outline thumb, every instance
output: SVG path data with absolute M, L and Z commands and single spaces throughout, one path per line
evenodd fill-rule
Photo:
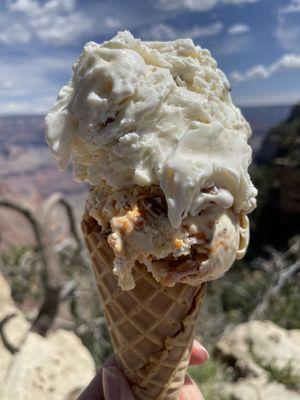
M 115 367 L 109 366 L 107 367 L 103 367 L 102 372 L 102 378 L 104 398 L 106 400 L 135 400 L 131 390 L 129 385 L 126 379 L 120 370 Z
M 180 394 L 180 400 L 204 400 L 204 398 L 200 390 L 194 381 L 187 375 L 185 378 L 185 382 Z

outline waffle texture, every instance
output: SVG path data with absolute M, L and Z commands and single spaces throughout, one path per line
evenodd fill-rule
M 118 361 L 131 386 L 133 392 L 137 400 L 178 400 L 180 390 L 183 385 L 188 363 L 198 315 L 205 292 L 206 284 L 195 286 L 184 284 L 177 284 L 173 287 L 165 287 L 156 281 L 143 265 L 136 263 L 133 272 L 136 286 L 133 290 L 127 291 L 122 290 L 117 284 L 117 280 L 112 270 L 114 255 L 112 250 L 107 243 L 106 238 L 101 231 L 101 227 L 91 217 L 83 217 L 82 228 L 93 266 L 97 287 L 102 299 L 103 307 L 108 327 Z

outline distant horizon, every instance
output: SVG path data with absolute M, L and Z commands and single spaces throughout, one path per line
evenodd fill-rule
M 258 108 L 287 107 L 292 107 L 296 105 L 298 103 L 300 103 L 300 97 L 298 101 L 291 103 L 265 104 L 246 104 L 244 105 L 236 104 L 237 107 L 241 109 L 252 108 Z M 18 114 L 19 113 L 13 114 L 1 114 L 1 111 L 0 114 L 0 118 L 13 117 L 45 117 L 49 110 L 47 112 L 43 113 L 32 114 L 26 113 L 27 114 L 22 113 Z

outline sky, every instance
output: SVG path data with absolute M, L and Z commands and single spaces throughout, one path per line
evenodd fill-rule
M 72 65 L 80 53 L 84 44 L 91 40 L 99 42 L 110 39 L 120 30 L 129 29 L 134 36 L 147 40 L 173 40 L 177 38 L 191 37 L 197 45 L 210 50 L 231 83 L 233 100 L 240 106 L 283 104 L 292 104 L 300 100 L 300 0 L 0 0 L 0 115 L 35 114 L 45 114 L 57 96 L 59 89 L 72 77 Z

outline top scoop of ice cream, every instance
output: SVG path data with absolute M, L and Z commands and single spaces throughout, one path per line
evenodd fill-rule
M 56 102 L 46 118 L 46 139 L 61 168 L 66 169 L 70 156 L 72 160 L 75 179 L 99 185 L 103 179 L 113 188 L 120 189 L 135 186 L 160 186 L 164 193 L 168 208 L 168 216 L 172 226 L 178 228 L 187 215 L 195 216 L 213 200 L 206 193 L 207 188 L 216 187 L 220 190 L 213 202 L 224 208 L 232 207 L 237 214 L 250 212 L 255 206 L 256 190 L 251 182 L 247 171 L 251 158 L 251 148 L 246 144 L 251 132 L 248 124 L 239 111 L 232 103 L 228 81 L 207 50 L 194 45 L 191 39 L 184 39 L 171 42 L 144 42 L 134 37 L 127 31 L 102 44 L 91 42 L 85 46 L 82 54 L 73 67 L 73 79 L 62 88 Z

